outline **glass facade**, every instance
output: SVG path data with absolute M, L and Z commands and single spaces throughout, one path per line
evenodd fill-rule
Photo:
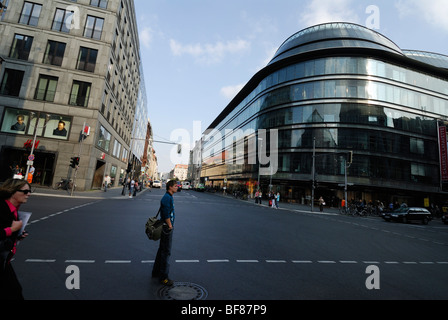
M 307 32 L 299 32 L 284 43 L 261 77 L 253 81 L 247 95 L 234 107 L 223 112 L 213 124 L 213 131 L 204 135 L 202 145 L 202 160 L 201 177 L 213 186 L 236 183 L 250 187 L 249 193 L 256 189 L 260 164 L 246 161 L 251 157 L 249 145 L 251 141 L 259 141 L 257 133 L 259 129 L 278 130 L 278 170 L 271 177 L 262 177 L 260 184 L 261 189 L 275 188 L 284 192 L 287 199 L 305 198 L 310 194 L 312 165 L 313 140 L 316 140 L 316 171 L 320 185 L 329 196 L 340 196 L 340 185 L 345 179 L 344 153 L 354 152 L 353 162 L 347 173 L 358 193 L 365 193 L 366 188 L 370 190 L 369 197 L 378 197 L 379 193 L 389 188 L 400 194 L 408 192 L 438 192 L 440 182 L 437 121 L 448 117 L 448 77 L 432 71 L 433 64 L 424 71 L 420 65 L 412 66 L 412 58 L 407 57 L 393 42 L 370 30 L 351 24 L 328 24 Z M 385 57 L 377 50 L 370 54 L 353 52 L 349 43 L 346 51 L 337 56 L 322 53 L 320 58 L 302 58 L 302 49 L 310 42 L 320 38 L 324 44 L 335 34 L 369 41 L 381 47 L 387 53 Z M 407 62 L 402 64 L 389 58 L 392 51 Z M 234 160 L 245 159 L 233 163 L 222 161 L 230 151 Z M 235 143 L 242 143 L 245 147 L 243 155 L 236 152 Z M 287 56 L 288 63 L 278 67 L 274 64 Z M 439 62 L 444 60 L 444 56 L 432 54 L 430 58 L 436 56 Z M 269 151 L 269 139 L 265 140 Z

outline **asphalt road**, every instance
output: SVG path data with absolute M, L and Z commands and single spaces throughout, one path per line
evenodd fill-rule
M 429 225 L 388 223 L 378 218 L 359 218 L 294 210 L 285 206 L 278 210 L 214 194 L 184 191 L 175 195 L 176 215 L 170 277 L 178 283 L 194 284 L 194 290 L 201 288 L 202 298 L 209 300 L 311 300 L 444 299 L 448 299 L 448 228 L 439 221 L 432 221 Z M 147 218 L 156 214 L 164 190 L 152 190 L 131 199 L 110 193 L 109 199 L 52 197 L 34 195 L 22 210 L 34 212 L 28 229 L 30 236 L 20 244 L 13 264 L 24 290 L 25 299 L 34 300 L 162 300 L 161 287 L 150 275 L 158 244 L 145 238 L 144 227 Z M 79 284 L 79 288 L 67 289 L 67 284 Z M 366 282 L 377 285 L 374 289 L 367 288 Z M 78 272 L 74 272 L 68 266 L 75 266 Z

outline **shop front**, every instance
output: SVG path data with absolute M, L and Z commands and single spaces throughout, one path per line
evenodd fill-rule
M 0 162 L 0 181 L 5 181 L 6 179 L 11 178 L 16 174 L 24 176 L 26 172 L 28 159 L 31 150 L 28 148 L 17 148 L 6 146 L 1 147 Z M 53 152 L 41 151 L 34 150 L 34 155 L 35 159 L 33 164 L 34 170 L 29 170 L 32 174 L 32 184 L 42 186 L 51 186 L 53 181 L 55 168 L 57 157 L 57 153 Z

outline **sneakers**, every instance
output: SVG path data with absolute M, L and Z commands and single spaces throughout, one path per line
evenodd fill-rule
M 174 281 L 167 278 L 163 280 L 161 280 L 161 284 L 165 286 L 173 286 L 174 282 Z

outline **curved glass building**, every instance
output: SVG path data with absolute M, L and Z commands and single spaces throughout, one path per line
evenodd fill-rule
M 448 120 L 448 56 L 427 52 L 403 50 L 385 36 L 359 25 L 348 23 L 330 23 L 311 27 L 294 34 L 281 45 L 271 62 L 253 77 L 210 126 L 201 143 L 202 158 L 200 171 L 201 179 L 210 186 L 226 187 L 230 189 L 247 189 L 251 195 L 259 185 L 265 193 L 270 190 L 279 191 L 285 201 L 304 203 L 310 200 L 312 186 L 313 158 L 316 184 L 315 195 L 324 197 L 334 207 L 344 195 L 346 161 L 352 161 L 347 171 L 348 199 L 381 200 L 384 204 L 394 201 L 423 206 L 423 198 L 429 198 L 433 201 L 442 201 L 438 136 L 438 122 Z M 259 176 L 259 171 L 263 166 L 259 161 L 251 162 L 256 153 L 250 144 L 255 140 L 258 147 L 264 142 L 269 153 L 271 141 L 268 135 L 274 131 L 278 133 L 278 168 L 273 174 Z M 259 136 L 260 129 L 267 129 L 268 137 L 264 139 Z M 244 145 L 244 152 L 235 147 L 238 143 Z M 215 161 L 227 159 L 230 153 L 233 161 Z

